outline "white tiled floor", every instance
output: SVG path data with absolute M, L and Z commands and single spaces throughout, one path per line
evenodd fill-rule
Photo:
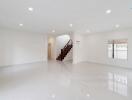
M 54 62 L 52 61 L 48 63 L 37 63 L 6 67 L 0 68 L 0 100 L 132 100 L 132 70 L 112 67 L 105 65 L 96 64 L 88 63 L 82 63 L 75 65 L 70 64 L 72 63 L 68 63 Z

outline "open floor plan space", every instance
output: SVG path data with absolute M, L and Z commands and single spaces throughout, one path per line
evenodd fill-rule
M 132 96 L 132 70 L 130 70 L 122 68 L 115 68 L 112 66 L 105 65 L 92 63 L 82 63 L 74 65 L 69 62 L 59 62 L 49 61 L 48 63 L 44 63 L 44 62 L 28 64 L 21 65 L 11 66 L 4 68 L 0 68 L 0 99 L 3 100 L 131 100 Z
M 132 100 L 132 0 L 0 0 L 0 100 Z

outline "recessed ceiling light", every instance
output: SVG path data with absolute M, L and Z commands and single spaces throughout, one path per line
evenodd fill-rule
M 118 24 L 116 24 L 115 27 L 118 28 L 121 26 Z
M 86 94 L 87 97 L 90 97 L 90 94 Z
M 30 7 L 27 9 L 31 12 L 33 12 L 34 8 Z
M 19 24 L 19 26 L 23 26 L 23 24 Z
M 92 32 L 90 30 L 86 30 L 87 34 L 88 33 Z
M 57 95 L 53 94 L 51 96 L 53 99 L 57 97 L 55 96 Z
M 69 24 L 70 27 L 73 27 L 73 24 Z
M 110 14 L 112 12 L 111 9 L 107 9 L 109 10 L 106 10 L 106 14 Z
M 53 33 L 55 33 L 55 30 L 52 30 Z

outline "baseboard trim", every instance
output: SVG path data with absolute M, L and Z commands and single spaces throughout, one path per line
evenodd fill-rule
M 116 65 L 108 64 L 102 63 L 91 61 L 81 61 L 76 64 L 81 63 L 91 63 L 95 64 L 106 65 L 110 67 L 114 67 L 126 69 L 131 69 L 132 71 L 132 68 L 127 66 L 127 67 Z
M 13 64 L 5 65 L 1 65 L 0 68 L 8 67 L 15 66 L 28 64 L 37 63 L 45 62 L 46 64 L 47 60 L 43 60 L 41 61 L 36 61 L 23 63 L 17 64 Z

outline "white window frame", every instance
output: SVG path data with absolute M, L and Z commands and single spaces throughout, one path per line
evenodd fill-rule
M 113 59 L 119 59 L 119 60 L 128 60 L 128 39 L 110 40 L 110 41 L 108 41 L 108 57 Z M 122 58 L 117 56 L 117 57 L 115 56 L 116 55 L 116 52 L 115 49 L 118 49 L 116 48 L 116 45 L 118 45 L 118 44 L 127 44 L 127 50 L 124 50 L 124 51 L 127 51 L 127 55 L 126 55 L 127 56 L 126 58 L 124 57 L 124 58 Z M 109 48 L 110 47 L 110 45 L 113 47 Z M 111 50 L 111 52 L 110 51 Z M 111 54 L 110 54 L 111 53 Z

